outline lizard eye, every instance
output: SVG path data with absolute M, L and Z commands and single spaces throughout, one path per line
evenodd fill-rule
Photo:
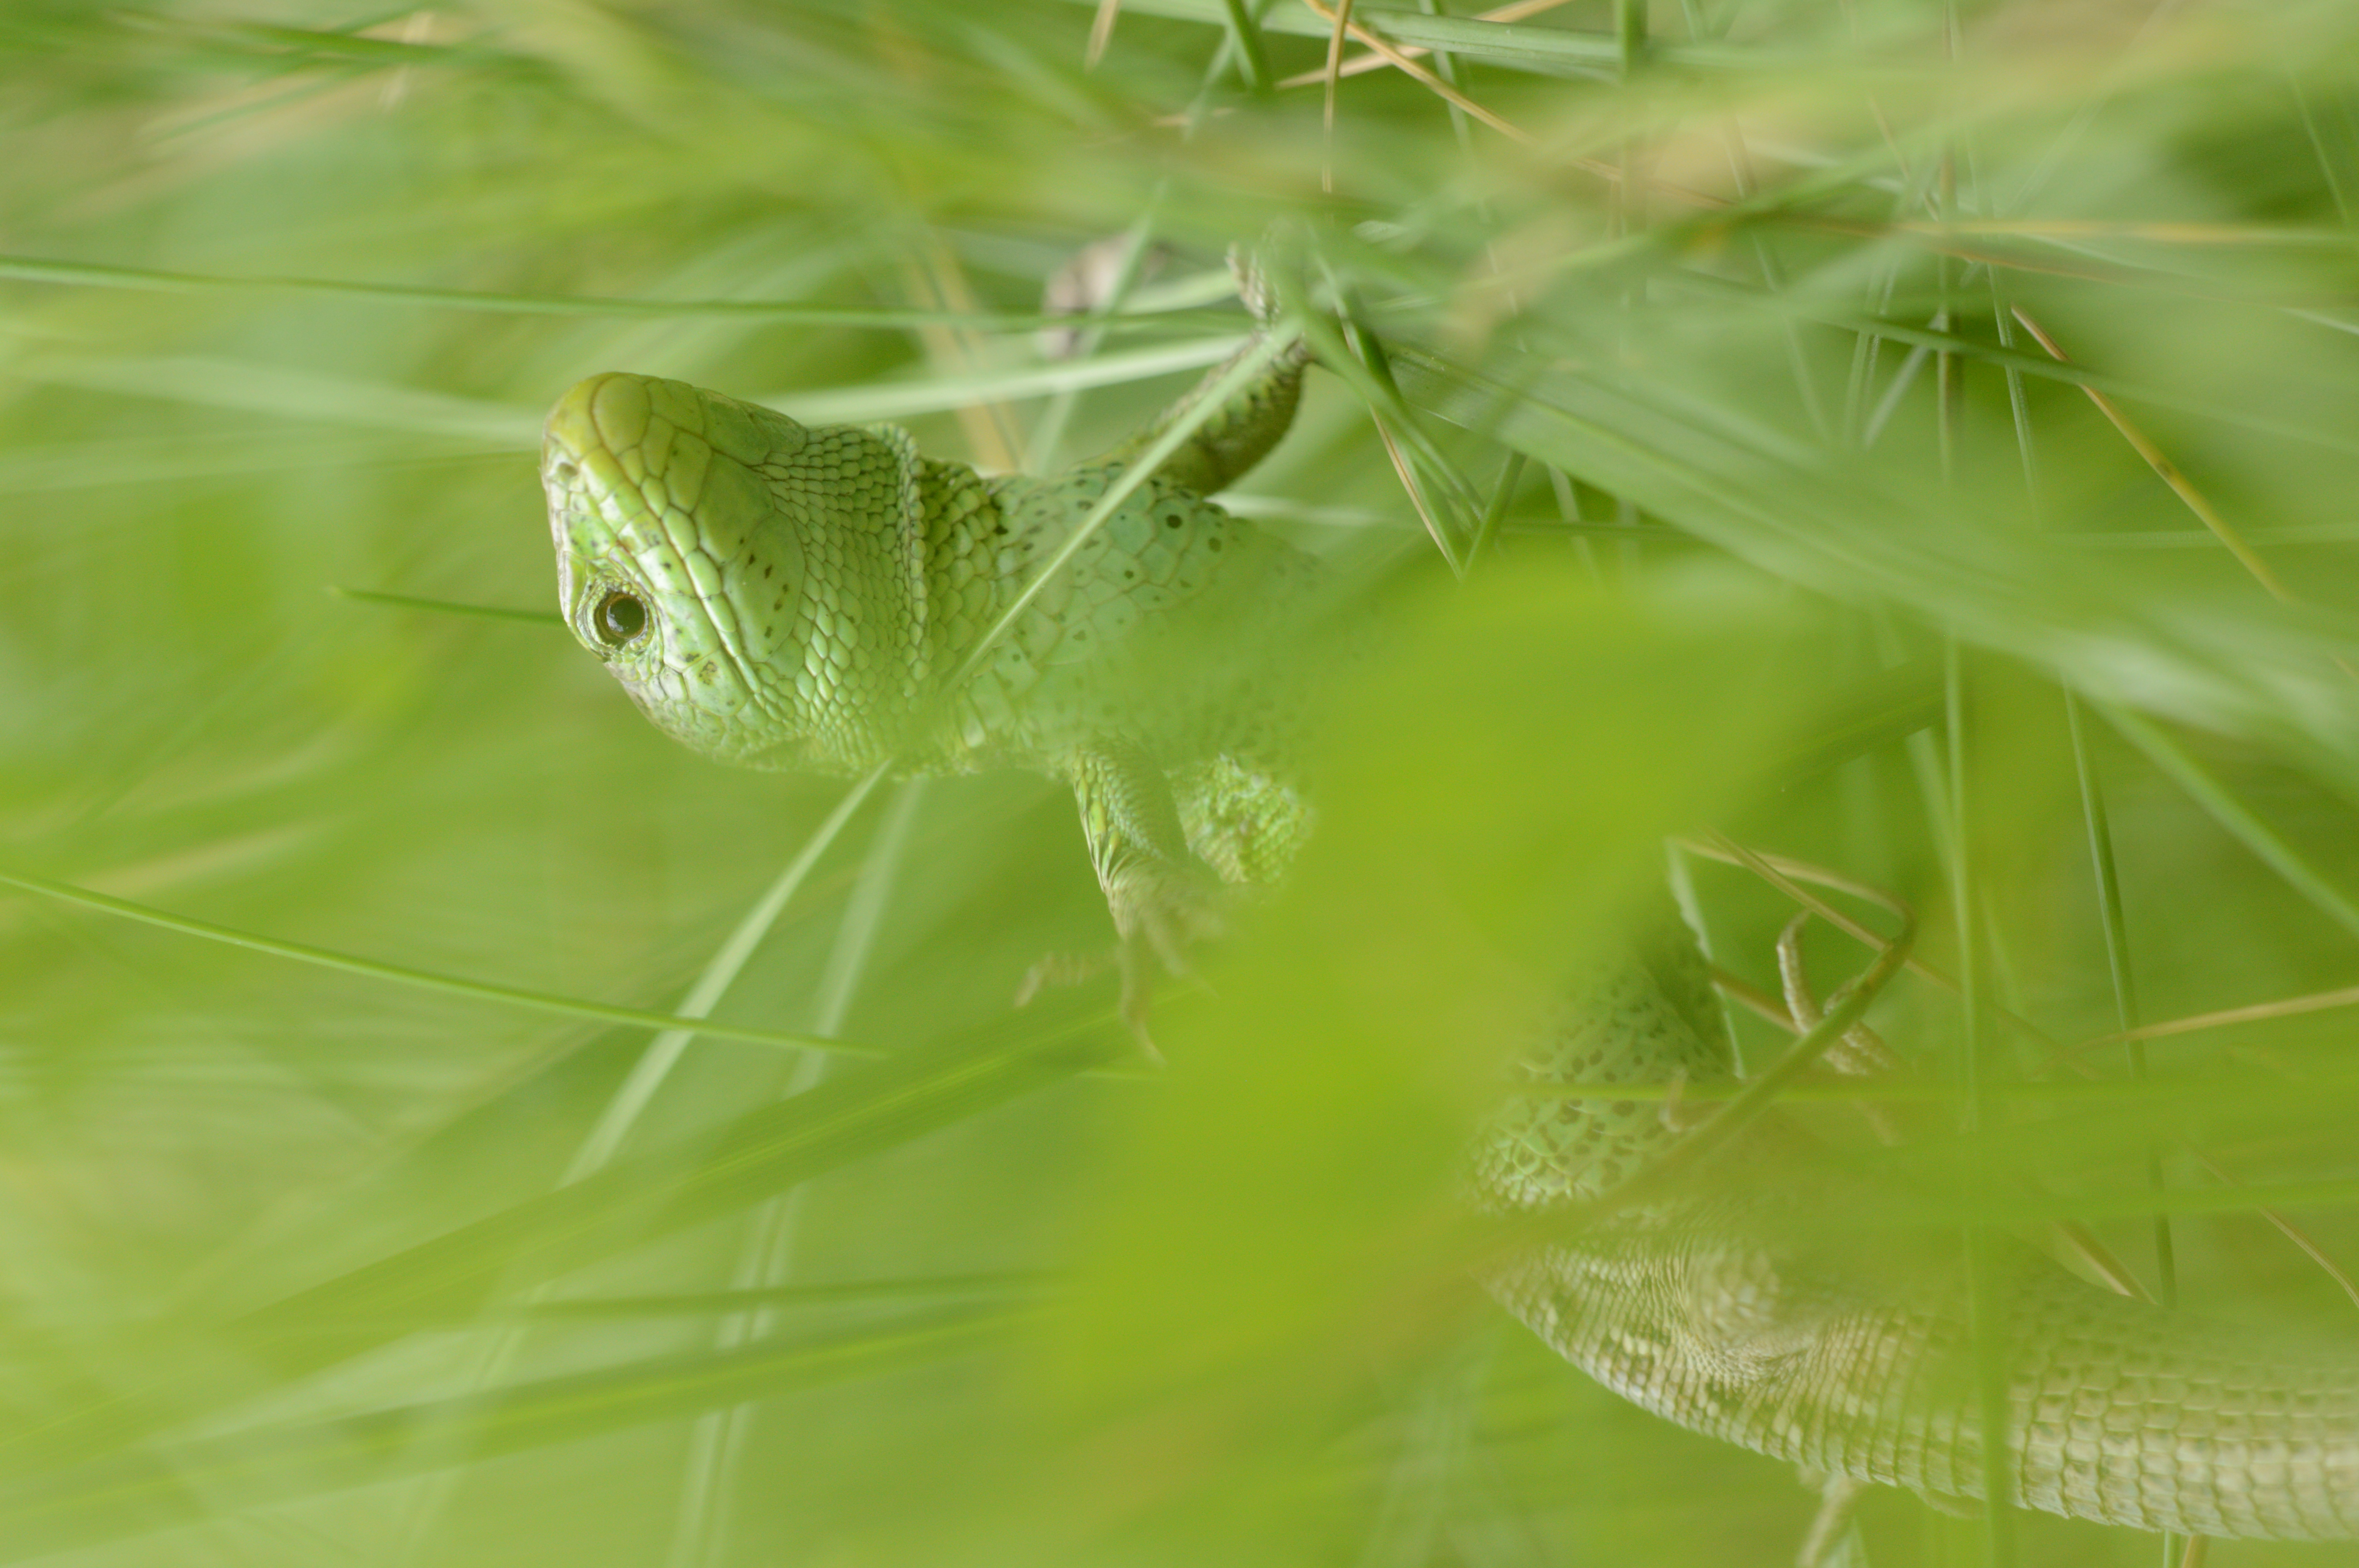
M 592 624 L 600 641 L 612 647 L 620 647 L 635 640 L 645 632 L 648 620 L 647 609 L 640 600 L 626 590 L 616 589 L 608 591 L 594 609 Z

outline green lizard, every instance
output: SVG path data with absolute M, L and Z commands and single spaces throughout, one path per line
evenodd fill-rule
M 543 464 L 565 621 L 659 727 L 707 755 L 756 766 L 852 773 L 886 763 L 910 773 L 1027 767 L 1069 782 L 1125 953 L 1125 1010 L 1141 1021 L 1147 959 L 1174 963 L 1217 923 L 1216 883 L 1266 884 L 1303 841 L 1310 814 L 1288 762 L 1292 739 L 1278 623 L 1306 602 L 1313 563 L 1204 500 L 1260 460 L 1289 425 L 1306 358 L 1298 343 L 1278 352 L 1226 403 L 1207 403 L 1216 373 L 1139 437 L 1057 478 L 993 478 L 920 456 L 898 428 L 817 428 L 680 382 L 609 373 L 576 385 L 550 415 Z M 1797 1245 L 1784 1221 L 1803 1197 L 1656 1196 L 1575 1235 L 1528 1244 L 1486 1271 L 1492 1292 L 1561 1353 L 1623 1394 L 1676 1422 L 1842 1479 L 1901 1486 L 1947 1507 L 1981 1496 L 1980 1437 L 1962 1286 L 1941 1259 L 1864 1269 Z M 2285 1353 L 2096 1290 L 2027 1255 L 2015 1260 L 2006 1323 L 2012 1501 L 2060 1513 L 2192 1534 L 2319 1537 L 2359 1534 L 2359 1357 L 2336 1345 Z M 1717 1006 L 1692 941 L 1677 932 L 1607 973 L 1518 1064 L 1524 1081 L 1704 1082 L 1731 1072 Z M 1475 1145 L 1473 1192 L 1494 1212 L 1528 1217 L 1610 1193 L 1680 1136 L 1647 1101 L 1601 1102 L 1513 1093 Z M 1021 596 L 1098 502 L 1161 436 L 1191 420 L 1201 423 L 1027 602 Z M 1748 1152 L 1769 1161 L 1803 1136 L 1772 1116 L 1745 1133 Z
M 1682 1425 L 1788 1461 L 1831 1480 L 1831 1506 L 1860 1482 L 1903 1487 L 1948 1512 L 1973 1512 L 1984 1494 L 1973 1336 L 1956 1236 L 1880 1237 L 1874 1250 L 1826 1243 L 1827 1217 L 1844 1212 L 1803 1129 L 1773 1114 L 1721 1155 L 1715 1180 L 1629 1205 L 1588 1226 L 1516 1250 L 1484 1271 L 1489 1291 L 1554 1348 L 1613 1390 Z M 2135 1528 L 2215 1537 L 2359 1538 L 2359 1336 L 2291 1337 L 2162 1308 L 2093 1287 L 2026 1247 L 2006 1247 L 1997 1261 L 2011 1504 Z M 1603 970 L 1514 1065 L 1522 1083 L 1701 1085 L 1732 1077 L 1727 1033 L 1703 958 L 1684 929 L 1667 918 L 1654 940 Z M 1540 1092 L 1510 1095 L 1474 1141 L 1471 1185 L 1481 1207 L 1525 1221 L 1604 1197 L 1662 1159 L 1682 1136 L 1658 1099 L 1570 1100 Z
M 1203 500 L 1260 460 L 1291 424 L 1306 357 L 1299 339 L 1269 356 L 1256 338 L 1144 432 L 1056 478 L 984 477 L 963 465 L 924 458 L 897 427 L 808 428 L 775 412 L 679 382 L 616 373 L 592 377 L 567 392 L 549 418 L 543 464 L 565 622 L 660 729 L 710 757 L 757 767 L 856 775 L 881 763 L 907 775 L 1028 767 L 1069 783 L 1121 944 L 1125 1012 L 1142 1038 L 1150 957 L 1177 970 L 1189 946 L 1219 926 L 1217 884 L 1266 885 L 1303 839 L 1310 813 L 1290 771 L 1290 713 L 1278 634 L 1317 576 L 1313 560 Z M 1060 568 L 1049 568 L 1077 525 L 1166 431 L 1193 419 L 1196 427 Z M 1249 355 L 1267 362 L 1229 401 L 1207 406 L 1203 395 Z M 1174 686 L 1164 674 L 1180 666 L 1197 677 Z

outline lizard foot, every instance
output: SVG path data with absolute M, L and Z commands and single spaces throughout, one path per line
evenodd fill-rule
M 1103 882 L 1110 912 L 1125 950 L 1139 949 L 1136 961 L 1144 968 L 1149 957 L 1175 977 L 1188 973 L 1187 953 L 1197 944 L 1221 936 L 1225 929 L 1222 911 L 1223 890 L 1216 879 L 1201 867 L 1143 861 L 1122 869 Z
M 1807 1485 L 1814 1485 L 1821 1493 L 1821 1506 L 1797 1554 L 1797 1568 L 1833 1568 L 1853 1559 L 1851 1549 L 1856 1540 L 1854 1517 L 1858 1502 L 1868 1487 L 1866 1483 L 1843 1476 L 1812 1474 L 1805 1469 L 1802 1477 Z
M 1027 969 L 1013 1000 L 1017 1007 L 1027 1006 L 1046 989 L 1082 984 L 1113 968 L 1119 969 L 1121 979 L 1121 1013 L 1145 1057 L 1159 1065 L 1165 1060 L 1148 1033 L 1147 1020 L 1152 992 L 1152 963 L 1135 940 L 1094 953 L 1055 952 L 1046 956 Z
M 1052 952 L 1034 963 L 1024 974 L 1014 998 L 1014 1006 L 1026 1007 L 1047 988 L 1064 988 L 1084 983 L 1115 966 L 1120 960 L 1119 949 L 1110 948 L 1093 953 Z
M 1222 935 L 1221 886 L 1211 877 L 1189 867 L 1158 866 L 1148 874 L 1116 877 L 1104 886 L 1120 940 L 1121 1014 L 1149 1059 L 1163 1060 L 1148 1033 L 1148 1020 L 1158 969 L 1179 978 L 1190 974 L 1186 954 L 1195 944 Z
M 1121 940 L 1113 947 L 1096 952 L 1048 954 L 1027 969 L 1015 996 L 1016 1006 L 1026 1006 L 1046 989 L 1086 983 L 1112 968 L 1120 973 L 1121 1014 L 1147 1058 L 1159 1064 L 1164 1060 L 1147 1028 L 1158 969 L 1178 976 L 1188 975 L 1187 950 L 1195 943 L 1221 934 L 1220 885 L 1209 877 L 1184 869 L 1158 868 L 1150 873 L 1137 868 L 1109 880 L 1105 892 Z

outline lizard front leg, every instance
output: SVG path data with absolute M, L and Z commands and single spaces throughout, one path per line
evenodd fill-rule
M 1118 935 L 1124 1017 L 1147 1050 L 1155 1052 L 1146 1028 L 1156 964 L 1176 974 L 1185 972 L 1188 947 L 1220 932 L 1217 879 L 1190 850 L 1167 775 L 1152 757 L 1134 742 L 1109 737 L 1072 750 L 1063 770 L 1075 793 L 1087 846 Z
M 1158 472 L 1179 486 L 1199 495 L 1210 495 L 1226 488 L 1259 462 L 1289 430 L 1299 401 L 1303 371 L 1311 359 L 1308 342 L 1294 336 L 1255 380 L 1227 398 L 1179 449 L 1164 460 Z M 1253 259 L 1234 247 L 1228 259 L 1242 297 L 1256 321 L 1255 336 L 1149 424 L 1098 460 L 1125 464 L 1135 460 L 1178 421 L 1190 416 L 1238 360 L 1256 352 L 1265 338 L 1280 329 L 1277 301 Z

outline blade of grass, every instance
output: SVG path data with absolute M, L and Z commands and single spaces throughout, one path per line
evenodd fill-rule
M 1020 1033 L 1005 1022 L 949 1046 L 874 1063 L 790 1099 L 748 1110 L 694 1141 L 615 1159 L 593 1173 L 277 1300 L 221 1326 L 245 1364 L 287 1384 L 419 1331 L 485 1314 L 499 1290 L 518 1291 L 660 1238 L 734 1214 L 799 1183 L 1071 1078 L 1111 1059 L 1101 1016 Z M 175 1401 L 208 1395 L 151 1388 L 20 1426 L 0 1438 L 0 1453 L 35 1467 L 71 1465 L 147 1439 L 159 1423 L 180 1422 L 197 1412 L 173 1409 Z
M 616 1006 L 402 966 L 244 931 L 170 913 L 72 885 L 0 867 L 0 885 L 190 936 L 370 979 L 547 1014 L 659 1030 L 672 1030 L 756 1044 L 859 1055 L 880 1055 L 880 1048 L 786 1032 L 754 1029 L 669 1013 Z
M 2139 715 L 2114 706 L 2093 704 L 2103 717 L 2176 783 L 2216 823 L 2317 909 L 2354 935 L 2359 937 L 2359 904 L 2340 890 L 2155 724 Z
M 567 317 L 660 319 L 713 317 L 777 324 L 900 330 L 929 326 L 969 327 L 978 330 L 1019 332 L 1062 325 L 1127 326 L 1154 316 L 1057 317 L 1036 312 L 978 312 L 946 309 L 818 306 L 802 303 L 715 299 L 662 300 L 446 289 L 284 276 L 232 276 L 82 262 L 58 258 L 0 254 L 0 279 L 71 287 L 176 294 L 285 294 L 465 311 Z
M 1006 1336 L 1023 1309 L 967 1312 L 919 1324 L 804 1339 L 762 1342 L 735 1350 L 691 1352 L 338 1420 L 251 1429 L 48 1475 L 0 1496 L 0 1561 L 15 1561 L 111 1541 L 130 1540 L 255 1509 L 604 1435 L 755 1399 L 766 1399 L 846 1379 L 878 1377 L 978 1350 Z M 413 1438 L 420 1428 L 459 1432 L 463 1443 L 424 1449 Z
M 447 614 L 513 622 L 561 630 L 566 626 L 562 617 L 554 612 L 448 600 L 330 584 L 324 591 L 335 598 L 391 608 L 427 611 Z

